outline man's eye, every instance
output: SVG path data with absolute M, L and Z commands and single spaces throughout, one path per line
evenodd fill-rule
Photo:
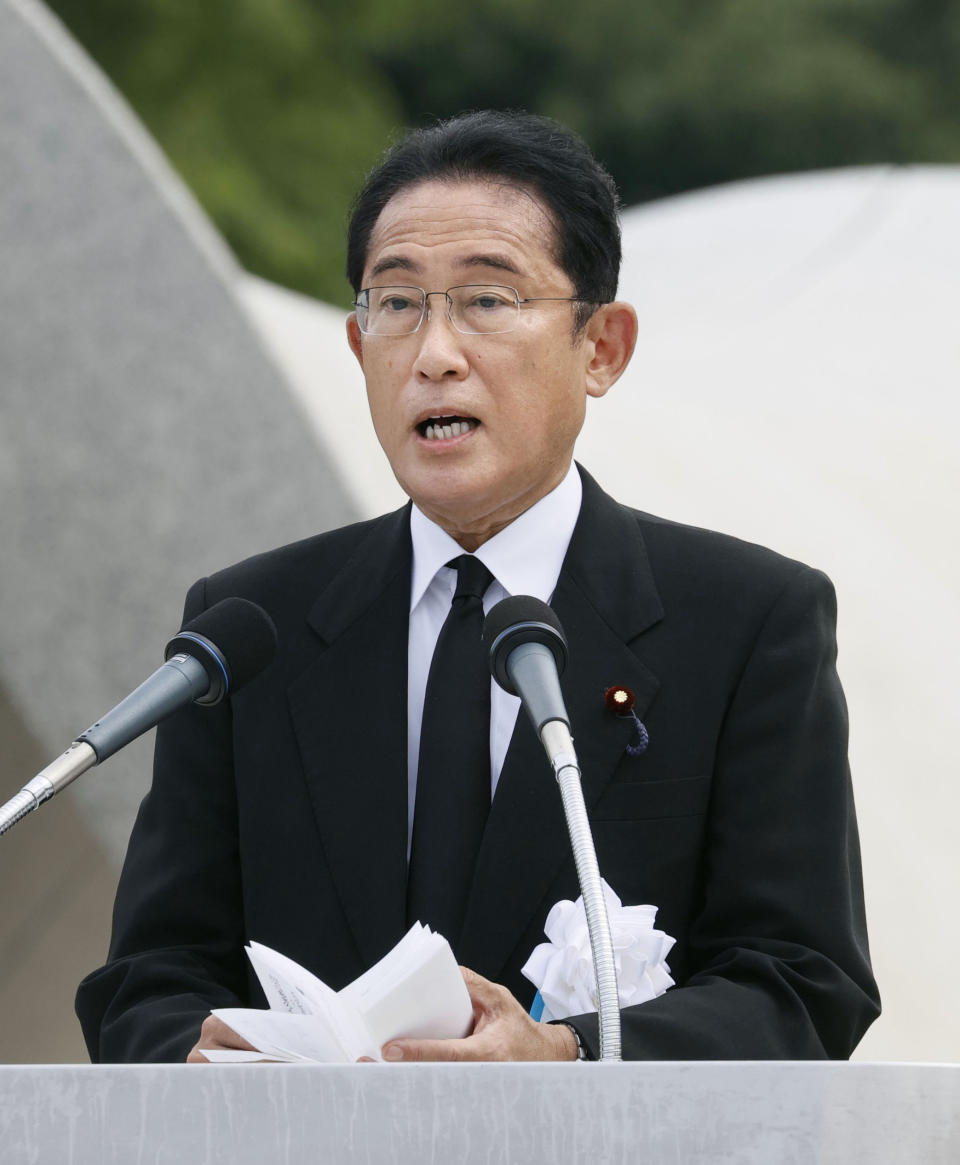
M 408 298 L 399 296 L 393 296 L 386 299 L 382 300 L 379 306 L 379 310 L 390 312 L 401 312 L 415 308 L 413 301 Z
M 468 302 L 468 307 L 483 310 L 492 310 L 506 306 L 510 301 L 503 297 L 493 293 L 486 292 L 473 296 Z

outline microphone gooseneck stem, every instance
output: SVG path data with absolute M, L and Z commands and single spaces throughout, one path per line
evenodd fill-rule
M 621 1061 L 621 1035 L 619 994 L 613 945 L 596 853 L 582 792 L 580 771 L 568 726 L 563 720 L 552 720 L 542 725 L 540 735 L 559 785 L 585 910 L 597 983 L 601 1061 Z
M 98 763 L 98 757 L 91 745 L 82 741 L 74 741 L 69 748 L 27 783 L 21 791 L 0 807 L 0 836 L 29 813 L 69 784 L 77 777 Z

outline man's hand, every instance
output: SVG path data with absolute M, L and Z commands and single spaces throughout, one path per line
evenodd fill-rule
M 506 988 L 487 980 L 469 969 L 461 967 L 474 1009 L 474 1027 L 471 1035 L 463 1039 L 434 1040 L 398 1039 L 385 1044 L 382 1053 L 385 1061 L 518 1061 L 577 1060 L 576 1040 L 569 1027 L 534 1022 Z
M 211 1049 L 215 1050 L 228 1049 L 255 1050 L 252 1046 L 221 1020 L 210 1014 L 204 1021 L 202 1025 L 200 1038 L 187 1057 L 187 1063 L 210 1063 L 202 1054 L 204 1049 Z

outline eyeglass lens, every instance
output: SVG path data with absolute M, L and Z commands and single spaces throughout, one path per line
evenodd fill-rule
M 495 285 L 464 285 L 428 294 L 446 296 L 450 320 L 459 331 L 470 334 L 494 333 L 514 330 L 519 312 L 518 294 L 513 288 Z M 358 296 L 357 309 L 358 321 L 362 331 L 370 334 L 399 336 L 416 332 L 425 314 L 425 307 L 428 296 L 422 289 L 408 286 L 385 286 L 366 289 Z

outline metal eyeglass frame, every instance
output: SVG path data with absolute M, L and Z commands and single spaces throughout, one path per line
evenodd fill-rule
M 557 302 L 592 303 L 599 306 L 601 302 L 577 296 L 565 297 L 531 297 L 521 298 L 517 289 L 507 285 L 485 284 L 452 285 L 445 290 L 428 291 L 415 285 L 378 285 L 361 289 L 352 304 L 357 310 L 357 323 L 362 334 L 398 338 L 416 334 L 429 314 L 429 297 L 440 294 L 446 298 L 447 318 L 456 331 L 466 335 L 485 335 L 508 334 L 516 329 L 516 322 L 519 318 L 521 305 L 536 302 Z M 453 316 L 454 301 L 449 293 L 469 289 L 509 292 L 513 295 L 516 310 L 511 327 L 480 331 L 462 327 Z M 383 291 L 388 289 L 402 291 L 417 291 L 422 297 L 419 320 L 411 330 L 400 332 L 386 332 L 368 331 L 362 321 L 361 313 L 369 312 L 369 294 L 373 291 Z M 360 302 L 365 295 L 367 302 Z

